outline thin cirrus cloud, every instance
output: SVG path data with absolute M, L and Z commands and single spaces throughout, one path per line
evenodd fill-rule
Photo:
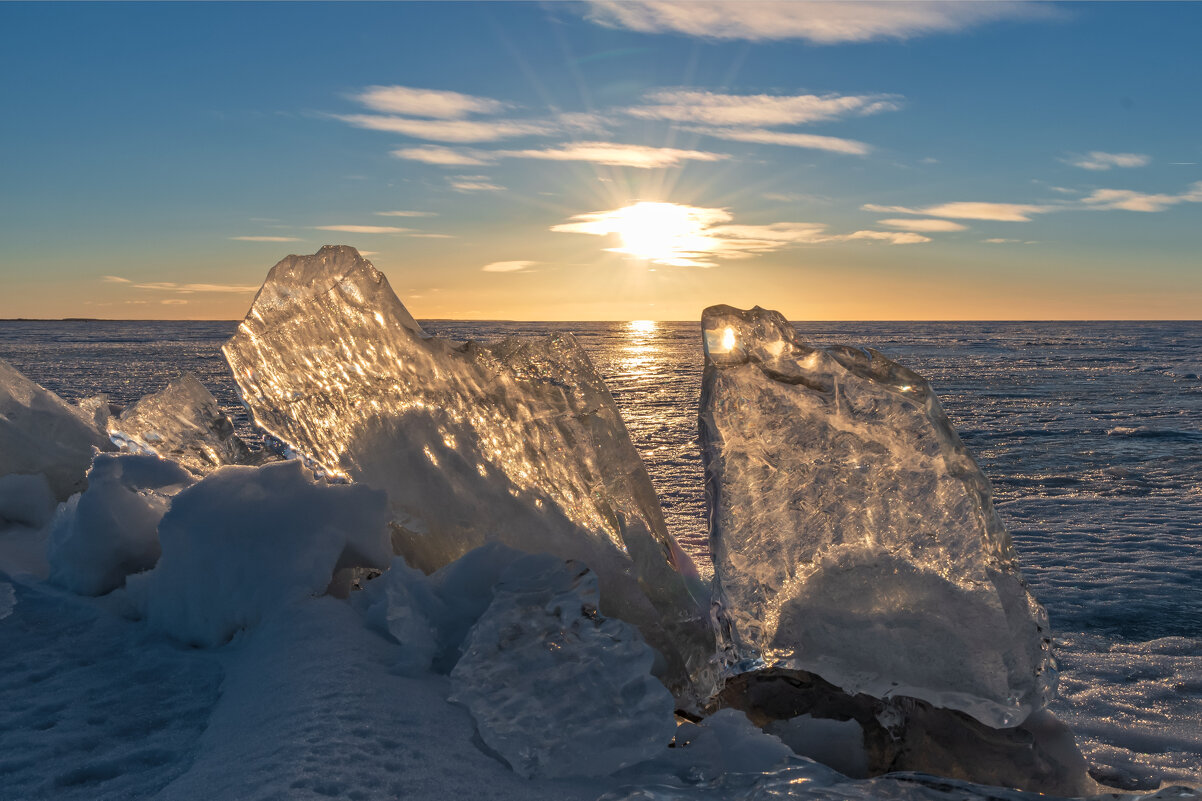
M 979 202 L 953 202 L 919 208 L 865 204 L 861 209 L 874 212 L 910 214 L 929 217 L 1012 222 L 1029 222 L 1032 215 L 1051 211 L 1058 207 L 1044 205 Z
M 375 212 L 375 216 L 398 217 L 414 218 L 421 217 L 432 217 L 438 215 L 433 212 L 404 210 L 392 210 L 390 211 L 383 211 Z
M 450 120 L 461 119 L 474 114 L 490 114 L 502 112 L 508 108 L 509 104 L 490 98 L 469 95 L 451 91 L 424 89 L 400 86 L 370 86 L 351 97 L 371 110 L 384 113 Z
M 343 224 L 339 225 L 332 225 L 314 226 L 314 230 L 364 234 L 382 234 L 409 233 L 412 229 L 390 226 L 381 226 Z
M 1084 155 L 1077 155 L 1064 159 L 1065 163 L 1084 169 L 1095 171 L 1105 171 L 1116 167 L 1123 168 L 1131 168 L 1147 166 L 1151 160 L 1150 156 L 1144 154 L 1130 153 L 1110 153 L 1099 151 L 1093 151 Z
M 1149 194 L 1130 190 L 1100 189 L 1081 199 L 1080 203 L 1086 208 L 1094 210 L 1121 210 L 1143 212 L 1159 212 L 1182 203 L 1202 203 L 1202 181 L 1194 183 L 1181 194 Z
M 502 273 L 530 272 L 532 267 L 538 262 L 532 261 L 504 261 L 487 264 L 480 269 L 485 272 Z
M 886 227 L 915 232 L 953 232 L 966 230 L 968 226 L 945 219 L 905 219 L 893 218 L 879 220 L 878 224 Z
M 131 285 L 136 289 L 156 291 L 170 291 L 182 294 L 203 293 L 246 293 L 258 291 L 259 286 L 201 283 L 191 283 L 183 284 L 172 282 L 145 282 Z
M 721 259 L 746 259 L 782 250 L 793 246 L 858 241 L 883 241 L 895 244 L 914 244 L 932 241 L 917 233 L 862 230 L 846 234 L 831 234 L 824 223 L 784 222 L 762 225 L 735 224 L 729 210 L 644 201 L 623 208 L 575 215 L 566 222 L 550 227 L 552 232 L 619 237 L 621 244 L 605 250 L 632 256 L 655 264 L 684 267 L 716 267 Z
M 684 130 L 709 136 L 728 140 L 762 144 L 772 144 L 856 155 L 866 155 L 873 149 L 870 145 L 854 140 L 828 136 L 761 129 L 711 128 L 688 126 Z
M 589 19 L 604 26 L 648 33 L 673 33 L 712 39 L 739 39 L 751 41 L 801 39 L 817 44 L 861 42 L 883 39 L 906 39 L 926 34 L 954 32 L 999 19 L 1047 16 L 1054 12 L 1032 4 L 1016 2 L 981 3 L 946 0 L 919 2 L 883 2 L 868 0 L 857 2 L 757 2 L 745 0 L 721 0 L 706 2 L 672 2 L 668 0 L 590 0 L 587 15 Z
M 466 193 L 473 192 L 481 192 L 504 191 L 505 187 L 492 183 L 488 176 L 455 176 L 448 179 L 448 183 L 451 188 L 457 191 Z
M 900 97 L 893 95 L 764 95 L 736 95 L 690 90 L 663 90 L 650 93 L 644 97 L 651 103 L 630 108 L 625 112 L 637 118 L 699 123 L 720 126 L 750 126 L 767 127 L 804 124 L 838 119 L 850 116 L 862 116 L 900 109 Z
M 235 241 L 258 242 L 273 242 L 278 243 L 303 241 L 298 237 L 275 236 L 235 236 L 229 238 Z
M 123 277 L 110 275 L 106 275 L 101 277 L 104 282 L 125 284 L 132 283 L 131 280 Z
M 410 148 L 392 151 L 393 157 L 446 166 L 487 165 L 499 160 L 512 158 L 538 160 L 587 162 L 611 166 L 622 166 L 648 169 L 677 166 L 686 161 L 700 161 L 711 162 L 730 158 L 724 154 L 693 150 L 591 141 L 566 144 L 561 146 L 538 149 L 482 151 L 469 149 L 463 150 L 442 147 Z
M 417 119 L 395 116 L 355 115 L 337 115 L 339 120 L 363 129 L 403 134 L 412 138 L 455 143 L 477 143 L 524 136 L 543 136 L 556 133 L 559 129 L 551 124 L 535 121 L 503 120 L 461 120 Z
M 896 95 L 840 95 L 836 94 L 766 95 L 737 95 L 691 90 L 664 90 L 646 94 L 646 104 L 625 109 L 627 114 L 636 118 L 662 120 L 684 124 L 686 131 L 728 140 L 816 149 L 847 154 L 866 155 L 872 148 L 865 143 L 849 139 L 770 129 L 775 127 L 802 125 L 898 110 L 902 100 Z

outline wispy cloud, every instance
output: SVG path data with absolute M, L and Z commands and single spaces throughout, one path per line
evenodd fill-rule
M 1181 203 L 1202 203 L 1202 181 L 1193 183 L 1186 191 L 1179 194 L 1149 194 L 1129 190 L 1107 189 L 1099 189 L 1079 201 L 1086 207 L 1097 210 L 1122 210 L 1142 212 L 1159 212 Z
M 185 305 L 189 302 L 184 299 L 164 299 L 159 302 L 164 305 Z
M 895 244 L 914 244 L 932 241 L 917 233 L 862 230 L 846 234 L 831 234 L 824 223 L 782 222 L 765 225 L 734 224 L 732 215 L 725 209 L 687 206 L 681 204 L 640 202 L 624 208 L 575 215 L 566 222 L 550 227 L 552 232 L 621 237 L 622 244 L 606 250 L 637 257 L 656 264 L 685 267 L 715 267 L 720 259 L 745 259 L 778 251 L 794 246 L 857 241 L 883 241 Z
M 432 217 L 438 215 L 433 212 L 402 210 L 395 210 L 393 211 L 384 211 L 374 212 L 378 216 L 415 218 L 420 217 Z
M 182 294 L 201 293 L 248 293 L 257 291 L 260 287 L 253 285 L 213 284 L 209 283 L 190 283 L 182 284 L 174 282 L 148 282 L 144 283 L 133 284 L 133 288 L 154 291 L 169 291 Z
M 1150 163 L 1151 159 L 1149 155 L 1132 153 L 1110 153 L 1099 151 L 1093 151 L 1087 154 L 1070 156 L 1062 161 L 1085 170 L 1102 171 L 1109 170 L 1115 167 L 1127 168 L 1142 167 Z
M 481 270 L 486 272 L 503 273 L 526 272 L 538 262 L 530 261 L 503 261 L 488 264 L 483 266 Z
M 1021 244 L 1030 245 L 1037 244 L 1036 241 L 1016 239 L 1012 238 L 988 238 L 981 241 L 988 244 Z
M 505 187 L 492 183 L 488 176 L 456 176 L 448 179 L 448 182 L 452 189 L 461 192 L 498 191 L 503 191 Z
M 417 119 L 393 116 L 357 115 L 337 115 L 340 120 L 360 128 L 401 134 L 415 138 L 436 141 L 460 143 L 484 142 L 516 137 L 549 135 L 557 132 L 558 128 L 552 124 L 535 121 L 503 120 L 461 120 Z
M 772 127 L 784 125 L 796 125 L 896 110 L 900 107 L 901 98 L 894 95 L 766 95 L 736 95 L 690 90 L 661 90 L 646 95 L 649 104 L 629 108 L 626 113 L 639 118 L 698 123 L 719 126 L 743 126 Z
M 389 86 L 372 86 L 352 96 L 361 104 L 375 111 L 387 113 L 439 119 L 461 119 L 473 114 L 490 114 L 502 112 L 508 108 L 509 104 L 490 98 L 469 95 L 451 91 L 425 89 L 393 85 Z
M 477 154 L 470 151 L 439 146 L 424 146 L 426 147 L 404 148 L 391 151 L 391 155 L 398 158 L 430 164 L 446 166 L 479 166 L 491 163 L 485 154 Z
M 335 225 L 313 226 L 317 230 L 351 233 L 368 234 L 385 234 L 406 233 L 411 231 L 411 229 L 391 226 L 380 226 L 362 225 L 344 224 L 342 225 Z
M 967 226 L 945 219 L 895 219 L 878 220 L 878 224 L 887 227 L 916 232 L 951 232 L 967 230 Z
M 886 206 L 875 204 L 865 204 L 861 208 L 866 211 L 909 214 L 945 218 L 1015 222 L 1023 222 L 1030 221 L 1032 215 L 1054 210 L 1059 207 L 1045 205 L 980 202 L 954 202 L 919 208 L 913 208 L 901 206 Z
M 588 141 L 543 148 L 485 151 L 472 149 L 432 148 L 401 149 L 392 152 L 395 157 L 448 166 L 486 165 L 502 159 L 522 159 L 587 162 L 604 165 L 643 168 L 660 168 L 676 166 L 686 161 L 719 161 L 730 157 L 724 154 L 693 150 L 604 142 Z
M 687 126 L 685 130 L 713 137 L 742 142 L 779 145 L 858 155 L 865 155 L 872 150 L 870 145 L 855 140 L 810 134 L 759 129 L 714 128 Z
M 236 236 L 229 239 L 236 241 L 259 242 L 277 242 L 275 243 L 303 241 L 296 237 L 274 236 Z
M 887 38 L 904 39 L 926 34 L 957 31 L 997 19 L 1048 15 L 1049 11 L 1027 3 L 1009 2 L 988 3 L 943 1 L 933 2 L 843 2 L 757 2 L 745 0 L 728 0 L 704 2 L 672 2 L 668 0 L 590 0 L 588 18 L 602 25 L 649 33 L 675 33 L 715 39 L 775 40 L 802 39 L 821 44 L 868 41 Z
M 126 284 L 131 283 L 131 280 L 123 277 L 110 275 L 102 276 L 102 280 L 106 282 L 115 283 L 119 283 Z
M 562 161 L 580 161 L 613 166 L 624 166 L 640 168 L 660 168 L 676 166 L 685 161 L 701 161 L 710 162 L 725 159 L 726 155 L 701 151 L 600 142 L 580 142 L 553 148 L 512 151 L 498 151 L 495 155 L 502 157 Z

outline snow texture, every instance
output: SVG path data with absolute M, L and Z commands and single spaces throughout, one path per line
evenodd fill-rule
M 38 474 L 11 474 L 0 476 L 0 528 L 13 524 L 36 528 L 44 526 L 52 519 L 57 503 L 45 475 Z
M 702 319 L 706 359 L 700 417 L 717 597 L 729 618 L 731 635 L 739 660 L 813 672 L 848 692 L 878 697 L 909 696 L 964 712 L 995 728 L 1015 727 L 1053 695 L 1055 678 L 1046 613 L 1026 589 L 1009 536 L 993 508 L 990 484 L 959 439 L 924 378 L 877 353 L 840 346 L 812 348 L 778 312 L 717 306 L 706 309 Z
M 189 644 L 214 647 L 292 602 L 325 592 L 336 570 L 351 567 L 386 568 L 391 554 L 388 541 L 386 497 L 382 493 L 363 486 L 331 485 L 315 482 L 299 462 L 291 461 L 257 467 L 226 465 L 177 495 L 158 526 L 162 555 L 154 570 L 129 578 L 128 587 L 151 627 Z
M 88 420 L 82 412 L 27 378 L 0 358 L 0 476 L 12 474 L 44 474 L 55 497 L 60 501 L 83 489 L 94 448 L 106 451 L 114 449 L 107 437 Z
M 101 596 L 123 585 L 127 576 L 154 567 L 160 555 L 157 528 L 174 495 L 195 481 L 180 465 L 153 456 L 125 454 L 97 454 L 88 475 L 88 488 L 59 507 L 50 529 L 47 551 L 51 582 L 80 594 Z
M 462 656 L 451 673 L 454 700 L 469 707 L 483 741 L 523 777 L 601 776 L 665 750 L 675 731 L 673 696 L 650 674 L 655 655 L 632 625 L 597 615 L 598 592 L 595 574 L 578 564 L 549 555 L 529 555 L 513 561 L 500 576 L 492 602 L 469 633 Z
M 539 341 L 458 342 L 425 336 L 379 272 L 351 247 L 325 247 L 312 256 L 290 256 L 273 267 L 243 323 L 223 349 L 244 399 L 259 426 L 332 475 L 343 476 L 387 491 L 395 520 L 394 546 L 410 566 L 430 573 L 489 541 L 584 562 L 599 576 L 604 614 L 633 623 L 666 660 L 656 671 L 684 705 L 696 706 L 714 690 L 718 674 L 707 605 L 698 603 L 696 568 L 668 533 L 653 488 L 607 388 L 572 335 L 555 335 Z
M 252 463 L 252 453 L 241 439 L 236 436 L 232 423 L 219 407 L 216 400 L 193 373 L 185 373 L 157 393 L 145 396 L 123 411 L 119 417 L 108 419 L 107 430 L 113 442 L 123 449 L 136 453 L 149 453 L 176 461 L 195 474 L 202 475 L 222 465 Z

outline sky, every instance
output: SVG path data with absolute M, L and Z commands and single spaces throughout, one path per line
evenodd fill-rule
M 773 307 L 795 320 L 1199 319 L 1202 306 L 1202 3 L 792 3 L 599 1 L 574 3 L 0 3 L 0 317 L 92 317 L 130 319 L 241 319 L 269 268 L 289 253 L 312 253 L 325 243 L 354 245 L 382 271 L 416 318 L 540 320 L 696 320 L 708 304 Z

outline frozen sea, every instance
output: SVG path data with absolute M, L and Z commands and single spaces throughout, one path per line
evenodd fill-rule
M 1202 784 L 1202 322 L 798 323 L 798 328 L 810 341 L 871 346 L 925 375 L 994 486 L 999 509 L 1014 538 L 1026 576 L 1051 616 L 1061 673 L 1058 713 L 1071 724 L 1097 779 L 1112 785 L 1149 790 L 1165 782 Z M 704 500 L 696 440 L 702 357 L 697 323 L 586 323 L 474 322 L 424 321 L 431 333 L 461 339 L 536 336 L 567 329 L 575 333 L 605 376 L 650 472 L 674 535 L 705 563 Z M 129 403 L 190 369 L 209 386 L 244 435 L 254 439 L 219 350 L 236 322 L 34 322 L 0 321 L 0 357 L 42 385 L 71 400 L 106 392 L 116 403 Z

